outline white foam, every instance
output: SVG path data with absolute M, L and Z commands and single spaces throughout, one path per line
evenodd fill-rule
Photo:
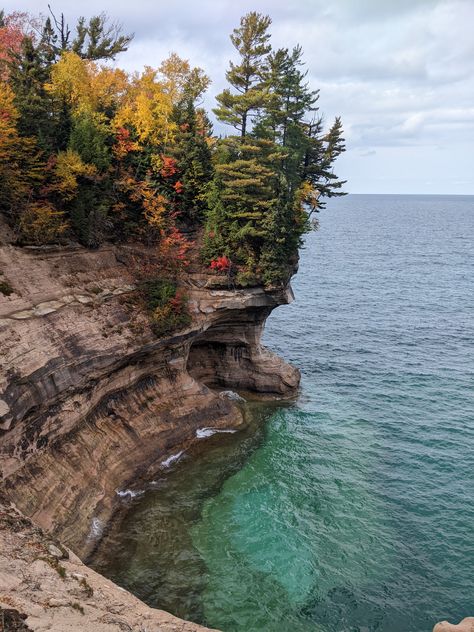
M 196 430 L 196 437 L 202 439 L 200 438 L 205 438 L 210 437 L 218 433 L 234 433 L 238 431 L 235 429 L 226 429 L 218 428 L 207 427 Z
M 224 390 L 219 393 L 219 397 L 222 398 L 226 398 L 235 401 L 241 402 L 245 402 L 246 400 L 237 393 L 231 390 Z
M 161 462 L 160 466 L 163 468 L 168 468 L 175 462 L 179 460 L 182 455 L 183 455 L 184 451 L 181 451 L 169 457 Z
M 88 538 L 91 540 L 99 539 L 102 535 L 104 526 L 102 522 L 99 518 L 95 517 L 93 517 L 91 523 L 91 524 L 90 530 Z
M 145 492 L 142 490 L 134 490 L 127 489 L 123 490 L 116 490 L 116 494 L 121 498 L 129 498 L 131 499 L 142 496 Z

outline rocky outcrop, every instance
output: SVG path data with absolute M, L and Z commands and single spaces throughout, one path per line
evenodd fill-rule
M 452 624 L 446 621 L 441 622 L 434 626 L 433 632 L 474 632 L 474 617 L 467 617 L 462 620 L 459 624 Z
M 183 621 L 165 612 L 150 608 L 126 591 L 84 565 L 76 555 L 46 534 L 7 503 L 0 500 L 0 630 L 7 632 L 53 631 L 58 632 L 86 631 L 95 632 L 204 632 L 208 629 L 195 624 Z
M 137 480 L 150 478 L 176 455 L 202 439 L 202 427 L 237 428 L 247 423 L 242 407 L 212 387 L 243 390 L 267 397 L 292 397 L 298 388 L 299 373 L 259 343 L 264 323 L 272 309 L 293 299 L 290 288 L 268 291 L 261 288 L 238 290 L 226 287 L 218 277 L 190 273 L 184 279 L 193 323 L 186 329 L 164 338 L 154 336 L 147 317 L 133 301 L 135 290 L 129 259 L 141 255 L 125 247 L 107 246 L 92 252 L 79 247 L 41 249 L 15 248 L 0 234 L 0 368 L 0 456 L 1 488 L 7 500 L 38 526 L 28 523 L 23 534 L 2 528 L 3 565 L 7 570 L 0 582 L 0 605 L 19 629 L 37 618 L 35 629 L 94 629 L 199 630 L 198 626 L 176 627 L 172 616 L 161 620 L 145 606 L 87 568 L 72 553 L 64 563 L 68 580 L 60 577 L 44 556 L 40 527 L 84 559 L 93 549 L 123 495 L 132 495 Z M 72 604 L 81 590 L 73 575 L 85 574 L 97 597 L 85 601 L 84 614 Z M 29 591 L 35 581 L 42 589 L 36 599 Z M 108 625 L 113 618 L 123 617 L 123 627 Z M 72 625 L 56 627 L 65 616 Z M 142 629 L 136 625 L 137 617 L 144 617 Z
M 191 327 L 161 340 L 153 335 L 146 316 L 129 303 L 134 291 L 134 280 L 129 270 L 130 251 L 109 246 L 93 252 L 78 248 L 41 250 L 16 248 L 5 244 L 0 250 L 0 272 L 14 293 L 0 296 L 0 464 L 4 490 L 24 513 L 83 556 L 94 547 L 94 537 L 107 522 L 117 501 L 117 492 L 129 487 L 138 476 L 144 476 L 177 450 L 185 449 L 196 440 L 196 432 L 201 426 L 237 427 L 245 423 L 241 410 L 231 401 L 221 397 L 208 386 L 238 389 L 279 397 L 293 395 L 298 385 L 299 373 L 259 344 L 264 322 L 273 308 L 292 299 L 290 288 L 268 292 L 261 288 L 236 290 L 215 286 L 223 282 L 214 276 L 190 275 L 184 279 L 193 318 Z

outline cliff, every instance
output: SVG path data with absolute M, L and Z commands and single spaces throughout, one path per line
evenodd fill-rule
M 209 629 L 189 622 L 185 622 L 165 612 L 150 608 L 132 595 L 84 565 L 74 553 L 53 539 L 12 507 L 4 500 L 0 500 L 0 631 L 5 632 L 31 632 L 36 631 L 73 632 L 121 632 L 204 632 Z
M 92 252 L 79 247 L 40 249 L 17 248 L 9 244 L 7 230 L 0 226 L 3 241 L 0 245 L 0 279 L 6 292 L 0 292 L 0 467 L 4 497 L 52 537 L 57 537 L 83 559 L 92 549 L 119 501 L 117 492 L 129 488 L 137 478 L 150 476 L 164 460 L 199 440 L 195 432 L 204 427 L 238 427 L 247 423 L 240 407 L 213 387 L 243 390 L 271 397 L 288 397 L 295 393 L 299 380 L 299 372 L 263 347 L 259 341 L 265 321 L 271 310 L 292 300 L 291 288 L 267 291 L 260 287 L 243 290 L 227 289 L 215 275 L 189 274 L 181 280 L 188 293 L 192 322 L 188 328 L 163 338 L 155 337 L 145 314 L 133 304 L 134 279 L 130 272 L 130 248 L 109 245 Z

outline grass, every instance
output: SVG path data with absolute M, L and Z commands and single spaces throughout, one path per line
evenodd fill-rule
M 76 602 L 69 603 L 72 608 L 78 611 L 83 615 L 85 614 L 84 609 L 80 604 Z
M 82 578 L 79 583 L 86 593 L 87 597 L 89 598 L 93 596 L 94 592 L 93 588 L 90 585 L 85 578 Z

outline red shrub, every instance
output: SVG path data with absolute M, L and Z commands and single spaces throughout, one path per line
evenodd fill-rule
M 225 272 L 229 271 L 231 266 L 231 262 L 229 258 L 223 255 L 210 262 L 210 268 L 219 272 Z

